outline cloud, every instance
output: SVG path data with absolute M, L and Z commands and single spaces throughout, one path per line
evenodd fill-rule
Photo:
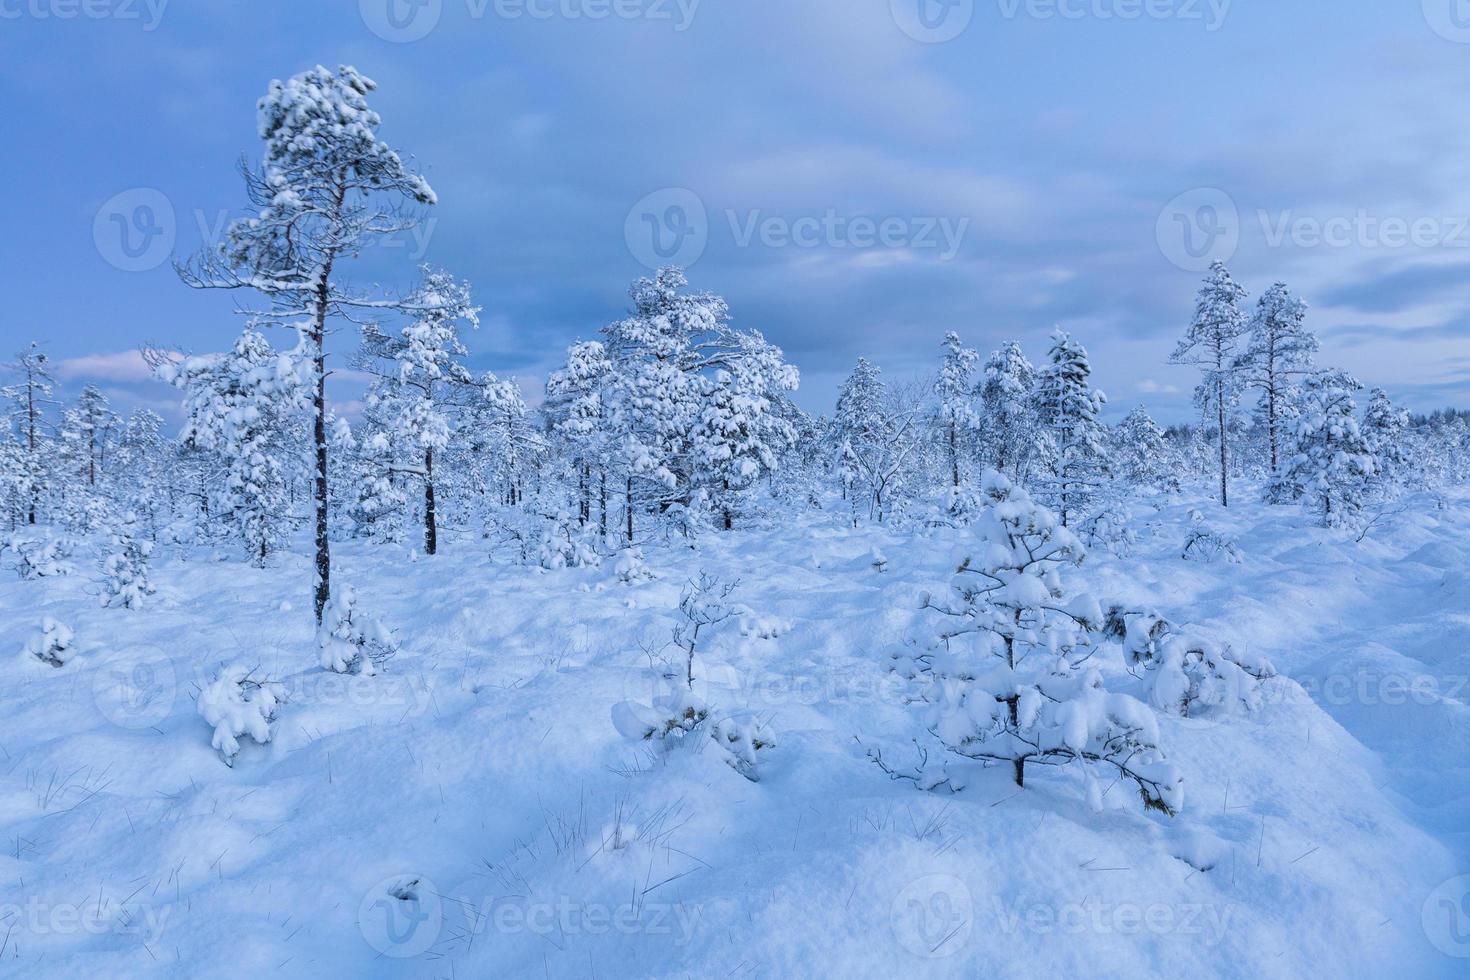
M 1180 393 L 1180 389 L 1176 385 L 1160 383 L 1152 379 L 1143 379 L 1136 384 L 1136 390 L 1145 394 L 1158 394 L 1171 395 Z
M 124 383 L 148 381 L 153 379 L 153 372 L 138 349 L 120 352 L 89 354 L 58 360 L 54 366 L 55 375 L 65 381 L 92 379 Z
M 1462 263 L 1420 263 L 1391 271 L 1372 278 L 1361 279 L 1326 291 L 1321 300 L 1328 305 L 1346 307 L 1360 311 L 1381 313 L 1395 311 L 1430 300 L 1450 290 L 1463 290 L 1465 282 L 1470 279 L 1470 267 Z

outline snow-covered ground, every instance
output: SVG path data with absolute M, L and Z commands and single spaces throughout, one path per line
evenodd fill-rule
M 1131 557 L 1094 552 L 1076 577 L 1100 599 L 1145 604 L 1212 637 L 1271 659 L 1287 679 L 1269 682 L 1265 706 L 1246 717 L 1163 718 L 1163 746 L 1185 775 L 1185 809 L 1175 818 L 1145 811 L 1119 786 L 1096 813 L 1069 771 L 1039 771 L 1019 794 L 1000 768 L 973 772 L 963 793 L 924 793 L 886 777 L 865 755 L 911 756 L 920 716 L 890 658 L 921 623 L 920 594 L 946 587 L 955 532 L 920 535 L 847 528 L 819 513 L 756 530 L 644 550 L 656 580 L 622 585 L 612 566 L 546 572 L 486 560 L 476 541 L 452 541 L 440 557 L 411 561 L 402 549 L 338 544 L 339 572 L 397 633 L 403 649 L 376 677 L 345 677 L 317 667 L 305 558 L 284 556 L 268 569 L 165 552 L 151 571 L 160 592 L 142 612 L 100 608 L 89 575 L 0 583 L 0 760 L 0 975 L 44 977 L 434 976 L 721 977 L 871 976 L 1450 977 L 1470 973 L 1470 870 L 1470 493 L 1437 510 L 1424 496 L 1365 535 L 1315 528 L 1299 509 L 1245 504 L 1226 512 L 1200 499 L 1138 509 Z M 712 628 L 696 654 L 696 686 L 708 702 L 758 715 L 776 736 L 751 782 L 706 738 L 659 751 L 618 734 L 611 709 L 659 693 L 645 650 L 665 644 L 684 583 L 703 571 L 731 582 L 750 613 Z M 245 743 L 232 769 L 223 764 L 194 700 L 226 662 L 279 682 L 286 693 L 269 745 Z M 1192 507 L 1237 541 L 1242 563 L 1181 561 Z M 56 668 L 20 652 L 46 615 L 73 628 L 75 658 Z

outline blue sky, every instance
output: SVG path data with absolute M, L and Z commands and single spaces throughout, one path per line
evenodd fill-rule
M 222 349 L 242 327 L 228 296 L 187 290 L 164 259 L 192 252 L 245 203 L 235 162 L 258 157 L 254 104 L 270 80 L 319 64 L 351 63 L 378 81 L 384 137 L 418 162 L 441 197 L 422 235 L 367 254 L 352 273 L 362 281 L 405 286 L 418 259 L 448 268 L 474 282 L 485 325 L 469 340 L 475 366 L 518 377 L 534 391 L 570 341 L 589 337 L 625 308 L 627 283 L 644 272 L 655 228 L 668 244 L 690 243 L 692 283 L 725 294 L 740 325 L 762 328 L 803 369 L 803 405 L 828 412 L 838 383 L 862 353 L 899 378 L 927 370 L 947 329 L 984 351 L 1014 337 L 1039 361 L 1056 324 L 1083 340 L 1115 416 L 1142 402 L 1167 421 L 1187 419 L 1192 376 L 1166 359 L 1188 319 L 1201 264 L 1218 253 L 1254 295 L 1282 278 L 1309 302 L 1328 360 L 1418 409 L 1470 402 L 1470 7 L 1464 0 L 1350 0 L 1337 4 L 1234 0 L 257 0 L 0 0 L 0 179 L 9 190 L 1 266 L 0 351 L 42 339 L 70 392 L 95 380 L 123 406 L 171 407 L 174 393 L 144 380 L 135 349 L 146 342 L 199 352 Z M 124 231 L 142 254 L 119 251 Z

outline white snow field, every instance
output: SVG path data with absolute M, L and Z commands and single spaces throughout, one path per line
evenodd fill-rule
M 0 977 L 165 977 L 1458 977 L 1470 969 L 1470 662 L 1470 493 L 1453 491 L 1441 509 L 1423 494 L 1366 534 L 1316 528 L 1300 508 L 1245 503 L 1225 511 L 1199 497 L 1134 507 L 1138 542 L 1127 559 L 1095 551 L 1072 577 L 1100 599 L 1149 606 L 1200 634 L 1271 660 L 1281 673 L 1255 713 L 1161 718 L 1162 747 L 1184 775 L 1184 809 L 1174 817 L 1146 810 L 1123 783 L 1107 787 L 1098 813 L 1072 770 L 1033 766 L 1018 793 L 1007 769 L 953 759 L 969 784 L 958 794 L 889 779 L 865 753 L 909 765 L 923 727 L 911 686 L 889 669 L 922 619 L 921 594 L 946 588 L 957 530 L 921 535 L 844 527 L 839 513 L 786 518 L 778 526 L 643 549 L 656 579 L 623 585 L 613 567 L 544 571 L 488 560 L 480 541 L 452 538 L 438 557 L 409 562 L 404 548 L 338 543 L 336 570 L 394 631 L 402 650 L 370 678 L 324 672 L 314 643 L 307 558 L 281 554 L 271 568 L 161 550 L 150 572 L 159 592 L 142 611 L 101 608 L 89 573 L 31 581 L 0 578 L 0 818 Z M 667 641 L 683 585 L 702 571 L 740 584 L 732 597 L 751 610 L 701 634 L 694 685 L 707 702 L 760 719 L 774 737 L 751 782 L 704 736 L 665 748 L 625 738 L 612 723 L 615 704 L 649 701 L 661 685 L 643 651 Z M 267 745 L 240 730 L 233 768 L 225 765 L 195 701 L 228 663 L 281 686 Z M 1241 563 L 1181 560 L 1193 508 L 1237 542 Z M 59 667 L 23 651 L 47 616 L 75 632 Z

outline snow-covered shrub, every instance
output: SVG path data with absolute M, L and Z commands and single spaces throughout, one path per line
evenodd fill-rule
M 323 612 L 323 619 L 317 634 L 321 667 L 334 672 L 371 676 L 398 652 L 399 646 L 392 634 L 379 619 L 368 615 L 361 610 L 355 590 L 349 585 L 338 586 Z
M 177 546 L 180 550 L 179 557 L 187 556 L 187 549 L 201 542 L 205 537 L 198 520 L 194 515 L 185 515 L 171 521 L 159 530 L 158 539 L 163 544 Z
M 615 704 L 612 709 L 612 718 L 615 728 L 626 738 L 648 741 L 667 739 L 671 736 L 680 737 L 693 732 L 708 719 L 710 711 L 706 703 L 685 687 L 677 687 L 670 695 L 654 699 L 651 705 L 627 701 Z
M 213 682 L 202 690 L 197 699 L 197 711 L 214 730 L 212 744 L 227 766 L 232 767 L 241 747 L 239 739 L 246 736 L 263 745 L 268 743 L 272 736 L 271 725 L 277 709 L 286 699 L 279 685 L 251 679 L 251 669 L 239 664 L 233 664 L 224 668 Z
M 1223 713 L 1250 712 L 1261 707 L 1264 682 L 1278 675 L 1270 661 L 1178 630 L 1157 612 L 1128 610 L 1115 605 L 1108 610 L 1105 635 L 1120 642 L 1129 664 L 1142 668 L 1150 702 L 1159 710 L 1186 717 L 1205 709 L 1217 709 Z
M 1378 473 L 1378 462 L 1357 421 L 1354 393 L 1363 386 L 1343 371 L 1322 371 L 1312 376 L 1304 386 L 1304 396 L 1295 433 L 1295 453 L 1288 460 L 1276 482 L 1275 492 L 1301 500 L 1326 528 L 1356 524 Z
M 24 648 L 24 653 L 54 667 L 61 667 L 75 657 L 77 651 L 75 646 L 73 630 L 51 617 L 44 617 L 40 627 L 27 641 Z
M 963 484 L 959 486 L 947 487 L 936 503 L 925 510 L 922 517 L 922 522 L 925 527 L 960 527 L 967 526 L 981 510 L 983 505 L 980 495 L 973 486 Z
M 394 473 L 394 447 L 386 431 L 373 432 L 342 455 L 349 459 L 356 478 L 356 485 L 346 510 L 354 535 L 380 544 L 401 542 L 405 536 L 404 520 L 409 498 L 402 479 Z M 379 403 L 372 403 L 368 411 L 380 408 Z
M 56 515 L 59 523 L 71 532 L 85 535 L 105 527 L 109 518 L 108 504 L 94 493 L 87 492 L 84 486 L 77 493 L 65 493 Z
M 1182 778 L 1160 750 L 1156 715 L 1148 705 L 1126 694 L 1109 691 L 1091 659 L 1093 634 L 1105 624 L 1100 607 L 1090 596 L 1068 593 L 1061 576 L 1065 566 L 1081 564 L 1086 550 L 1075 534 L 1002 475 L 990 470 L 982 482 L 988 508 L 974 526 L 975 541 L 957 553 L 949 600 L 939 603 L 927 598 L 925 606 L 943 616 L 927 666 L 924 726 L 949 752 L 968 759 L 1010 765 L 1017 786 L 1024 786 L 1027 766 L 1077 764 L 1086 782 L 1090 802 L 1101 807 L 1100 784 L 1124 778 L 1134 784 L 1145 806 L 1172 815 L 1183 805 Z M 911 778 L 921 786 L 959 788 L 952 780 L 921 771 L 896 771 L 870 753 L 892 778 Z
M 760 752 L 775 746 L 775 741 L 765 725 L 758 719 L 727 716 L 715 722 L 711 730 L 711 737 L 724 753 L 725 761 L 743 776 L 753 782 L 759 782 L 759 770 Z
M 24 539 L 12 539 L 8 547 L 16 554 L 16 569 L 21 579 L 28 580 L 74 574 L 76 569 L 68 560 L 73 550 L 71 543 L 65 539 L 53 538 L 43 541 Z
M 218 356 L 163 360 L 155 366 L 159 378 L 185 392 L 182 438 L 190 447 L 213 455 L 223 466 L 204 491 L 210 514 L 227 527 L 252 563 L 263 567 L 269 555 L 283 546 L 291 525 L 290 489 L 293 448 L 292 416 L 307 404 L 309 363 L 294 352 L 277 352 L 260 331 L 247 326 L 230 350 Z
M 646 563 L 641 549 L 634 547 L 624 549 L 619 553 L 614 565 L 614 574 L 619 582 L 626 585 L 633 585 L 656 578 L 655 574 Z
M 676 539 L 692 546 L 701 537 L 710 530 L 703 494 L 699 494 L 688 506 L 677 502 L 668 506 L 658 517 L 658 525 L 662 531 L 665 539 L 671 541 Z
M 1113 605 L 1107 610 L 1103 631 L 1104 637 L 1118 641 L 1122 645 L 1127 661 L 1131 664 L 1153 664 L 1159 657 L 1159 643 L 1172 632 L 1171 624 L 1160 615 L 1151 611 L 1128 610 L 1121 606 Z
M 146 597 L 155 591 L 148 577 L 148 561 L 154 543 L 146 538 L 134 512 L 129 511 L 114 521 L 110 542 L 110 550 L 101 558 L 102 584 L 101 602 L 104 607 L 138 609 L 142 607 Z
M 775 744 L 774 740 L 759 721 L 716 711 L 694 692 L 694 662 L 703 631 L 736 616 L 750 613 L 749 609 L 729 600 L 738 583 L 725 583 L 703 572 L 682 593 L 679 606 L 680 619 L 674 627 L 668 648 L 674 655 L 661 660 L 658 651 L 644 650 L 672 687 L 671 693 L 653 699 L 652 704 L 624 701 L 612 707 L 613 726 L 627 738 L 644 741 L 681 740 L 709 725 L 708 734 L 721 750 L 726 762 L 748 779 L 758 781 L 758 752 Z
M 543 531 L 538 552 L 538 562 L 543 568 L 550 569 L 593 567 L 600 566 L 602 558 L 596 547 L 594 534 L 564 511 L 549 518 Z
M 1393 499 L 1406 489 L 1424 485 L 1424 475 L 1411 450 L 1407 434 L 1413 426 L 1408 412 L 1392 404 L 1386 392 L 1379 387 L 1372 391 L 1361 426 L 1362 434 L 1377 463 L 1373 495 L 1380 500 Z
M 1208 563 L 1223 559 L 1232 564 L 1240 564 L 1243 560 L 1243 555 L 1232 539 L 1203 525 L 1199 525 L 1190 530 L 1182 549 L 1181 556 L 1184 560 L 1199 561 Z
M 1126 557 L 1130 555 L 1137 541 L 1137 535 L 1131 527 L 1132 511 L 1119 499 L 1113 498 L 1102 508 L 1082 522 L 1078 530 L 1081 537 L 1089 548 L 1105 550 L 1118 557 Z
M 1202 709 L 1217 709 L 1223 713 L 1250 712 L 1261 707 L 1263 682 L 1277 675 L 1271 662 L 1204 639 L 1174 633 L 1163 641 L 1156 664 L 1151 673 L 1150 702 L 1160 710 L 1187 717 L 1198 713 Z
M 679 609 L 682 620 L 673 627 L 672 646 L 677 649 L 684 666 L 684 678 L 686 685 L 692 688 L 694 681 L 694 662 L 701 631 L 719 624 L 738 614 L 743 607 L 730 601 L 730 597 L 738 585 L 738 581 L 726 583 L 701 571 L 698 578 L 687 585 L 681 596 Z
M 670 747 L 706 729 L 710 738 L 719 748 L 724 761 L 748 780 L 756 783 L 760 777 L 759 766 L 764 750 L 774 747 L 775 741 L 767 727 L 758 719 L 718 713 L 686 687 L 680 686 L 667 696 L 654 699 L 651 705 L 632 702 L 622 702 L 613 706 L 612 717 L 615 728 L 626 738 L 638 741 L 659 742 Z

